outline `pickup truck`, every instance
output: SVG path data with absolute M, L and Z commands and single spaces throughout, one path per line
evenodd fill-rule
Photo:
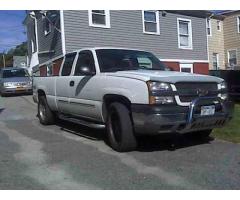
M 222 127 L 231 119 L 234 105 L 228 98 L 226 85 L 223 79 L 217 77 L 172 71 L 167 70 L 164 64 L 155 56 L 149 52 L 138 50 L 105 47 L 103 48 L 88 48 L 68 53 L 64 57 L 58 76 L 36 77 L 33 78 L 33 98 L 38 104 L 38 116 L 40 123 L 46 125 L 53 124 L 56 117 L 66 120 L 78 123 L 94 128 L 106 128 L 107 136 L 109 145 L 115 150 L 119 152 L 133 151 L 137 146 L 137 136 L 142 134 L 149 135 L 177 133 L 181 134 L 188 133 L 193 134 L 197 137 L 208 137 L 214 127 Z

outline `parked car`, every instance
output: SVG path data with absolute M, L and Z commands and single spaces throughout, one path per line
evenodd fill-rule
M 226 81 L 228 88 L 228 92 L 231 99 L 235 101 L 239 101 L 240 99 L 240 70 L 211 70 L 209 71 L 210 75 L 215 76 L 222 78 Z
M 4 96 L 10 94 L 27 93 L 31 94 L 32 92 L 32 81 L 30 76 L 29 75 L 27 70 L 23 68 L 17 68 L 10 67 L 6 68 L 3 68 L 0 73 L 0 90 L 1 96 Z
M 226 85 L 223 79 L 211 76 L 193 74 L 189 73 L 166 71 L 165 67 L 159 59 L 149 52 L 137 50 L 114 48 L 88 48 L 66 54 L 58 76 L 46 77 L 34 77 L 33 82 L 33 95 L 34 99 L 38 104 L 38 115 L 40 122 L 45 125 L 54 123 L 55 117 L 96 128 L 102 128 L 106 127 L 110 146 L 115 150 L 121 152 L 134 150 L 137 146 L 137 142 L 136 137 L 141 134 L 146 134 L 183 133 L 191 133 L 199 137 L 207 137 L 211 132 L 213 128 L 221 127 L 232 118 L 233 104 L 228 99 L 226 89 Z

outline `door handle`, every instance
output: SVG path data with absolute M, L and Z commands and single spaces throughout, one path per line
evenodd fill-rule
M 74 81 L 70 81 L 70 84 L 69 82 L 70 87 L 73 87 L 74 85 Z

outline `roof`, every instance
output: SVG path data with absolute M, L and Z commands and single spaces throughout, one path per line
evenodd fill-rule
M 237 12 L 240 12 L 240 10 L 225 10 L 223 11 L 218 13 L 218 14 L 223 15 L 229 15 L 233 14 Z
M 168 10 L 165 12 L 176 13 L 184 15 L 197 17 L 201 18 L 205 18 L 208 17 L 212 15 L 212 12 L 207 10 Z

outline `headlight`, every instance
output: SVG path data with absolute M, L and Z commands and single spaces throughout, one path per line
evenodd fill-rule
M 225 81 L 221 82 L 219 85 L 218 83 L 218 88 L 220 91 L 221 92 L 218 96 L 223 100 L 227 100 L 228 98 L 227 89 L 227 85 Z
M 222 94 L 219 94 L 219 97 L 223 100 L 227 100 L 228 98 L 228 94 L 226 93 Z
M 4 82 L 4 86 L 7 87 L 13 87 L 14 85 L 14 83 L 10 82 Z
M 170 96 L 172 95 L 170 94 L 172 90 L 171 85 L 168 83 L 160 82 L 156 82 L 148 81 L 147 83 L 149 90 L 149 103 L 152 104 L 171 104 L 175 103 L 175 101 L 174 96 Z
M 227 89 L 227 85 L 226 82 L 222 82 L 220 83 L 218 88 L 221 90 L 226 90 Z
M 170 84 L 161 82 L 152 82 L 151 81 L 147 82 L 150 92 L 151 91 L 166 91 L 171 90 L 171 88 Z

